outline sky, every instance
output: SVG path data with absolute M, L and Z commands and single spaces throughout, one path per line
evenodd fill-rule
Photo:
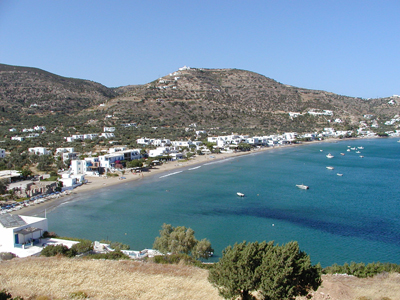
M 177 70 L 184 65 L 197 68 L 233 68 L 252 71 L 286 84 L 304 88 L 322 90 L 348 96 L 367 98 L 385 97 L 400 93 L 400 1 L 396 0 L 252 0 L 243 1 L 229 0 L 184 0 L 180 1 L 112 0 L 0 0 L 0 63 L 19 66 L 36 67 L 61 76 L 92 80 L 109 87 L 147 83 Z

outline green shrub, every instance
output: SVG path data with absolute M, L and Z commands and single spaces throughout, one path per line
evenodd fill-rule
M 86 294 L 86 293 L 82 291 L 77 291 L 79 292 L 75 292 L 71 293 L 69 297 L 72 299 L 85 299 L 90 297 Z
M 9 293 L 4 289 L 0 291 L 0 300 L 9 300 L 7 299 L 14 300 L 23 300 L 23 298 L 19 296 L 13 298 L 11 294 Z
M 0 261 L 3 260 L 10 260 L 16 257 L 16 255 L 10 252 L 4 252 L 0 253 Z
M 71 248 L 70 250 L 67 246 L 61 245 L 48 245 L 41 251 L 41 255 L 44 256 L 49 257 L 58 255 L 62 255 L 68 257 L 72 257 L 76 255 L 76 251 L 73 249 Z
M 84 240 L 77 244 L 74 244 L 71 248 L 71 250 L 75 252 L 76 254 L 80 254 L 89 252 L 93 250 L 93 243 L 89 240 Z
M 126 259 L 130 259 L 130 257 L 120 251 L 115 251 L 111 252 L 96 254 L 91 254 L 87 256 L 86 257 L 86 258 L 93 259 L 108 259 L 115 260 Z
M 370 263 L 366 265 L 363 263 L 359 263 L 351 262 L 350 265 L 346 263 L 342 266 L 335 264 L 329 267 L 324 268 L 323 271 L 324 274 L 330 274 L 341 273 L 341 274 L 345 273 L 349 275 L 353 275 L 360 278 L 370 277 L 386 272 L 400 272 L 400 265 L 389 263 L 382 263 L 378 262 Z

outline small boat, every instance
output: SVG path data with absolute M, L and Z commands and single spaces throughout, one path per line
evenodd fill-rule
M 365 157 L 361 155 L 358 157 L 363 158 Z
M 340 155 L 344 156 L 346 154 L 344 153 L 340 153 Z
M 295 186 L 301 189 L 310 189 L 308 188 L 310 187 L 303 184 L 299 184 L 301 185 L 297 185 Z
M 337 176 L 343 176 L 343 174 L 339 173 L 337 173 Z
M 327 166 L 326 168 L 330 170 L 333 170 L 335 168 L 331 166 Z
M 321 152 L 323 152 L 322 148 L 320 151 Z
M 357 155 L 358 154 L 362 153 L 360 151 L 356 151 Z
M 349 152 L 352 150 L 348 149 L 346 150 Z
M 243 193 L 237 192 L 237 195 L 240 197 L 244 197 L 245 195 Z
M 328 158 L 333 158 L 334 156 L 330 153 L 329 153 L 325 156 Z
M 358 149 L 363 150 L 365 148 L 361 146 L 359 147 L 358 148 Z
M 356 147 L 351 147 L 353 148 L 349 148 L 352 150 L 356 150 Z

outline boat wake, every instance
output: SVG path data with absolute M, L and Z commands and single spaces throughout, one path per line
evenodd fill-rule
M 224 159 L 213 162 L 210 162 L 202 165 L 204 166 L 216 164 L 222 163 L 235 159 L 233 158 L 227 158 L 229 159 Z
M 175 172 L 164 175 L 159 177 L 160 178 L 162 178 L 177 174 L 182 172 L 184 171 L 177 171 L 179 172 Z
M 197 166 L 197 167 L 187 169 L 190 170 L 194 170 L 200 168 L 201 168 L 201 166 Z

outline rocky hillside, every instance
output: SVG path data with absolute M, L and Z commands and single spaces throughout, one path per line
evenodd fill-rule
M 0 110 L 12 114 L 16 112 L 22 116 L 26 115 L 43 114 L 45 115 L 51 112 L 62 112 L 67 114 L 99 104 L 117 95 L 114 90 L 92 81 L 63 77 L 35 68 L 19 67 L 0 64 Z
M 237 131 L 255 130 L 266 133 L 285 131 L 304 131 L 317 130 L 330 125 L 329 120 L 340 119 L 344 122 L 337 126 L 347 128 L 354 126 L 368 114 L 379 120 L 389 119 L 400 112 L 399 98 L 364 99 L 343 96 L 323 91 L 309 90 L 282 84 L 274 80 L 252 72 L 234 69 L 196 69 L 184 68 L 144 85 L 134 85 L 111 89 L 91 81 L 61 77 L 38 69 L 0 65 L 0 116 L 5 124 L 12 125 L 22 119 L 39 121 L 48 114 L 57 114 L 56 118 L 52 118 L 53 123 L 64 120 L 66 116 L 76 124 L 82 125 L 86 122 L 95 120 L 97 126 L 114 125 L 133 122 L 145 126 L 181 129 L 194 123 L 205 129 L 220 127 L 228 131 Z M 323 116 L 313 117 L 306 113 L 311 110 L 318 111 L 329 110 L 333 112 L 333 116 Z M 289 112 L 304 113 L 296 118 L 289 117 Z

